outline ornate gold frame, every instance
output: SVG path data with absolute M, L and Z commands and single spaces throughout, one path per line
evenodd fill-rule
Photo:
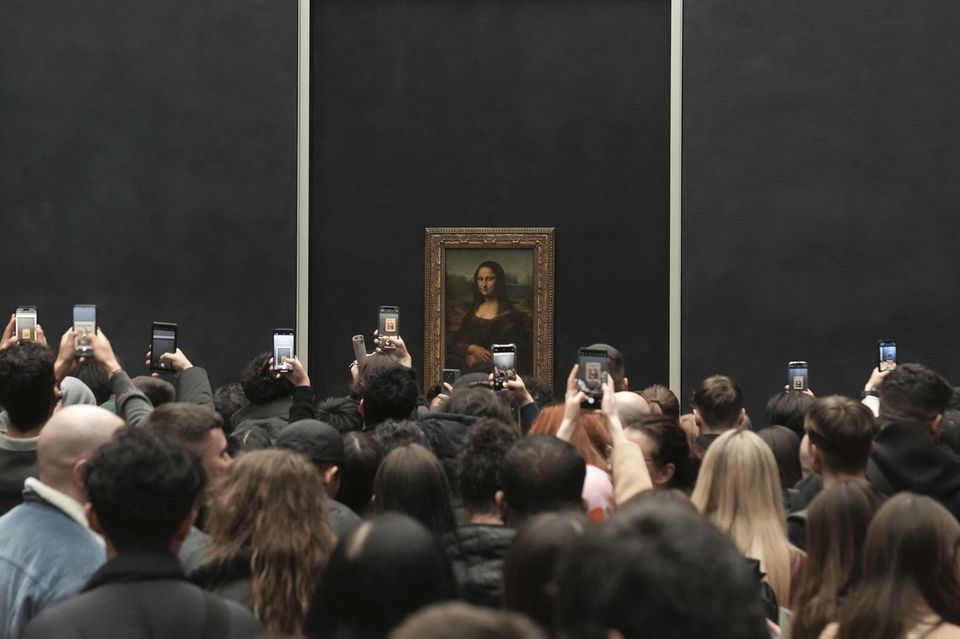
M 529 248 L 534 250 L 535 285 L 534 290 L 533 345 L 534 374 L 549 386 L 553 386 L 554 350 L 554 308 L 555 244 L 553 227 L 525 228 L 425 228 L 425 285 L 424 388 L 429 388 L 440 379 L 443 366 L 442 353 L 445 341 L 444 326 L 446 255 L 446 249 L 506 249 Z

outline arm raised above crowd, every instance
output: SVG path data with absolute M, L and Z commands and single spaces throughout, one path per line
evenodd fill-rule
M 132 382 L 129 376 L 120 366 L 109 340 L 99 327 L 96 333 L 91 336 L 91 346 L 94 359 L 103 372 L 109 379 L 110 388 L 116 397 L 116 404 L 117 414 L 131 427 L 137 427 L 153 409 L 151 402 Z
M 615 385 L 609 374 L 604 382 L 603 411 L 613 446 L 610 460 L 615 499 L 619 506 L 634 496 L 653 487 L 643 451 L 639 445 L 626 438 L 617 407 Z

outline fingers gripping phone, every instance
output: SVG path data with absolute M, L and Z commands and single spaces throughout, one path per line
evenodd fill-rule
M 606 350 L 582 348 L 579 351 L 579 360 L 578 382 L 580 389 L 586 395 L 586 399 L 581 403 L 582 408 L 591 409 L 600 409 L 602 405 L 603 389 L 603 384 L 608 373 L 609 363 L 609 356 Z
M 16 308 L 15 325 L 16 338 L 18 342 L 31 342 L 36 341 L 37 311 L 35 307 L 29 306 L 25 306 Z
M 173 323 L 157 322 L 153 322 L 151 332 L 151 349 L 150 370 L 161 372 L 169 372 L 173 370 L 172 362 L 162 360 L 161 356 L 166 353 L 175 354 L 177 350 L 177 324 Z
M 809 369 L 807 361 L 792 361 L 788 363 L 788 379 L 787 384 L 790 389 L 796 391 L 805 391 L 809 386 Z
M 273 347 L 274 369 L 279 372 L 284 373 L 289 373 L 292 369 L 290 365 L 283 362 L 283 357 L 293 358 L 295 351 L 295 333 L 293 329 L 289 329 L 277 328 L 273 334 Z
M 506 387 L 506 381 L 515 380 L 517 376 L 516 369 L 516 345 L 512 343 L 510 344 L 492 344 L 491 349 L 493 362 L 494 390 L 504 390 Z
M 92 355 L 92 337 L 96 332 L 97 328 L 96 313 L 96 305 L 75 305 L 73 311 L 73 326 L 74 330 L 77 334 L 75 352 L 76 357 L 88 357 Z
M 386 343 L 386 337 L 395 338 L 399 337 L 399 308 L 395 306 L 380 306 L 379 311 L 378 333 L 381 349 L 388 349 L 395 347 Z
M 897 343 L 893 340 L 878 340 L 878 365 L 877 367 L 880 372 L 891 370 L 896 367 L 897 361 Z

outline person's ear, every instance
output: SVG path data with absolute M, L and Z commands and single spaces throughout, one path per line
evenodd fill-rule
M 939 414 L 930 421 L 929 428 L 930 433 L 936 438 L 939 436 L 942 427 L 943 421 L 943 413 Z
M 495 494 L 495 502 L 499 513 L 502 519 L 506 520 L 508 509 L 507 500 L 506 502 L 505 494 L 502 490 L 498 490 Z
M 362 418 L 365 416 L 364 407 L 364 400 L 362 397 L 359 401 L 358 406 L 358 411 Z
M 91 503 L 87 502 L 84 507 L 84 512 L 91 530 L 96 533 L 102 536 L 105 536 L 105 532 Z
M 340 482 L 339 466 L 333 465 L 322 472 L 322 480 L 325 488 L 331 498 L 335 497 L 337 491 L 339 490 Z
M 703 426 L 700 413 L 698 409 L 694 408 L 693 413 L 694 419 L 698 429 L 702 430 Z
M 623 379 L 622 385 L 622 389 L 620 390 L 627 391 L 629 390 L 629 379 L 625 376 Z
M 739 414 L 736 425 L 739 426 L 737 427 L 741 426 L 745 423 L 746 417 L 746 412 L 745 408 L 741 408 L 740 414 Z
M 822 458 L 818 446 L 812 441 L 809 442 L 809 451 L 813 469 L 815 471 L 822 474 Z
M 653 480 L 656 485 L 661 486 L 666 486 L 673 478 L 676 472 L 676 465 L 672 463 L 668 463 L 656 470 L 655 477 Z
M 87 461 L 86 458 L 81 458 L 74 463 L 71 472 L 71 479 L 75 488 L 77 488 L 84 497 L 84 501 L 86 498 L 85 477 L 85 473 Z

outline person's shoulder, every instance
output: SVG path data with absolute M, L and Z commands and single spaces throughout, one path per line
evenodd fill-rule
M 943 623 L 932 631 L 930 634 L 926 635 L 927 639 L 960 639 L 960 626 L 948 623 Z

